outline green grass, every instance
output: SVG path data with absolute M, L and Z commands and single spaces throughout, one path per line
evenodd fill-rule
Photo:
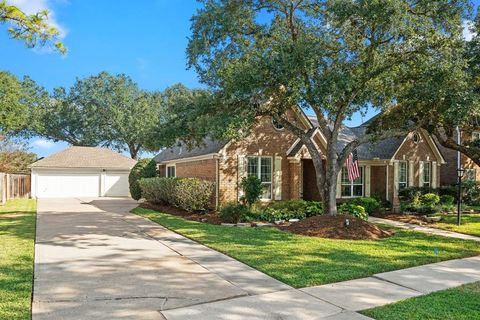
M 35 221 L 36 204 L 35 200 L 21 199 L 8 201 L 4 206 L 0 206 L 0 319 L 31 319 L 31 303 L 33 272 Z
M 457 214 L 449 214 L 447 215 L 441 215 L 443 220 L 430 226 L 438 228 L 457 232 L 476 236 L 480 236 L 480 214 L 461 214 L 461 224 L 459 227 L 457 224 Z
M 295 287 L 304 287 L 365 277 L 381 272 L 405 268 L 413 266 L 480 254 L 480 244 L 475 242 L 430 235 L 409 230 L 396 230 L 396 234 L 390 238 L 374 241 L 335 240 L 295 235 L 272 228 L 235 228 L 195 222 L 147 209 L 136 208 L 132 212 L 150 219 L 176 232 L 198 241 L 212 248 L 225 253 L 283 282 Z
M 480 282 L 477 282 L 459 287 L 433 293 L 423 296 L 412 298 L 392 304 L 363 311 L 361 313 L 378 320 L 396 320 L 400 319 L 419 320 L 432 320 L 436 319 L 441 320 L 462 320 L 480 319 Z

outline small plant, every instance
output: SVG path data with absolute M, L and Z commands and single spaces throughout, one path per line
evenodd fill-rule
M 228 203 L 222 207 L 219 215 L 222 220 L 229 223 L 237 223 L 241 221 L 243 221 L 248 217 L 250 216 L 250 211 L 248 207 L 246 205 L 237 203 Z
M 338 211 L 341 213 L 350 215 L 366 221 L 368 220 L 368 215 L 366 212 L 364 207 L 350 203 L 343 203 L 338 207 Z
M 243 189 L 244 193 L 243 199 L 246 204 L 250 207 L 256 202 L 259 200 L 263 190 L 261 181 L 255 176 L 247 176 L 249 177 L 244 177 L 241 182 L 241 188 Z
M 421 196 L 420 199 L 421 204 L 424 206 L 432 207 L 436 205 L 440 202 L 440 198 L 437 194 L 433 193 L 428 193 Z
M 443 205 L 453 205 L 455 200 L 455 198 L 453 196 L 449 195 L 443 195 L 441 196 L 440 197 L 440 203 Z
M 362 197 L 358 198 L 355 198 L 347 202 L 364 207 L 366 212 L 370 215 L 374 213 L 376 213 L 380 212 L 381 208 L 381 206 L 380 202 L 376 199 L 372 197 Z

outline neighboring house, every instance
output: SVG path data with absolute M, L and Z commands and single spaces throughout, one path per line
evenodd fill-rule
M 436 142 L 447 163 L 442 169 L 441 178 L 442 185 L 446 186 L 451 185 L 457 184 L 458 180 L 457 170 L 458 166 L 458 157 L 460 157 L 460 161 L 461 167 L 465 169 L 464 177 L 461 179 L 465 180 L 480 181 L 480 167 L 473 162 L 470 158 L 452 149 L 446 148 L 439 144 L 441 143 Z M 471 134 L 468 134 L 464 132 L 461 133 L 461 141 L 463 145 L 466 142 L 471 141 L 480 140 L 480 131 L 476 131 Z
M 32 174 L 31 183 L 32 197 L 43 198 L 83 197 L 124 196 L 129 196 L 129 189 L 128 176 L 131 169 L 136 163 L 136 161 L 111 150 L 106 148 L 88 147 L 82 147 L 74 146 L 33 163 L 31 166 Z
M 262 201 L 295 199 L 320 200 L 320 194 L 315 183 L 315 173 L 312 160 L 305 146 L 291 133 L 268 118 L 262 118 L 248 137 L 239 141 L 228 141 L 222 142 L 205 139 L 203 146 L 190 149 L 180 145 L 164 150 L 155 157 L 161 175 L 168 177 L 196 177 L 216 182 L 215 196 L 217 205 L 232 201 L 237 201 L 243 195 L 239 185 L 242 178 L 248 175 L 255 175 L 261 180 L 264 187 Z M 375 195 L 398 206 L 398 190 L 405 187 L 430 185 L 434 187 L 439 185 L 440 167 L 445 161 L 431 137 L 424 131 L 411 133 L 403 139 L 393 138 L 363 145 L 357 149 L 362 177 L 350 184 L 344 169 L 338 178 L 337 197 L 339 201 L 355 197 Z M 310 131 L 320 151 L 325 153 L 325 140 L 319 130 L 315 120 L 302 114 L 298 115 L 306 130 Z M 363 125 L 355 128 L 344 127 L 340 135 L 340 146 L 344 145 L 356 137 L 365 134 L 366 127 Z

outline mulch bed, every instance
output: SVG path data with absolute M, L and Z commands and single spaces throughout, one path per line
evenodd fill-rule
M 220 225 L 222 222 L 220 218 L 215 212 L 197 213 L 193 212 L 188 212 L 184 210 L 170 206 L 166 206 L 144 202 L 139 206 L 143 208 L 150 209 L 169 214 L 181 217 L 185 219 L 195 221 L 213 224 Z
M 321 215 L 308 218 L 284 227 L 278 227 L 282 230 L 301 235 L 335 239 L 356 240 L 375 240 L 392 236 L 394 232 L 381 229 L 377 226 L 369 222 L 347 215 L 339 215 L 335 216 L 327 215 Z M 349 219 L 349 225 L 345 227 L 345 220 Z

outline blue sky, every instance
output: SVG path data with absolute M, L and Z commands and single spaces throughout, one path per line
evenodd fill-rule
M 16 4 L 27 12 L 34 12 L 41 8 L 48 8 L 51 13 L 51 21 L 62 31 L 63 40 L 69 51 L 64 57 L 44 49 L 28 49 L 19 41 L 9 40 L 3 26 L 0 30 L 0 43 L 4 43 L 0 52 L 0 69 L 9 71 L 18 76 L 28 75 L 41 85 L 50 90 L 58 86 L 71 86 L 77 77 L 85 77 L 105 70 L 111 73 L 124 73 L 130 76 L 143 88 L 149 90 L 161 90 L 173 84 L 180 82 L 189 87 L 196 87 L 200 86 L 194 71 L 186 69 L 185 49 L 190 31 L 190 19 L 200 5 L 194 0 L 143 0 L 139 1 L 119 0 L 8 0 L 7 2 Z M 45 156 L 68 147 L 65 143 L 55 143 L 38 138 L 30 140 L 32 151 L 41 156 Z M 356 125 L 362 122 L 361 116 L 355 116 L 350 124 Z M 480 0 L 475 0 L 477 6 Z

